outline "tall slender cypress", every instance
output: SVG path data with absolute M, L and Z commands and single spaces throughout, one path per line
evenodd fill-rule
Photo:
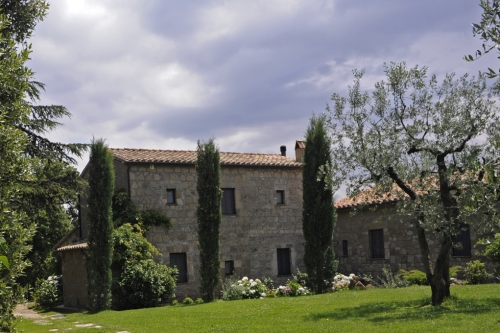
M 198 233 L 200 256 L 200 270 L 201 282 L 200 291 L 204 301 L 212 301 L 215 297 L 215 289 L 220 279 L 220 247 L 219 240 L 220 236 L 221 212 L 220 166 L 220 160 L 219 151 L 212 138 L 206 143 L 198 141 L 196 166 L 197 178 L 198 205 L 197 210 Z
M 96 312 L 110 308 L 111 302 L 111 286 L 112 278 L 111 273 L 112 251 L 112 234 L 113 230 L 112 213 L 112 199 L 114 191 L 114 174 L 113 159 L 112 155 L 106 147 L 102 139 L 92 141 L 91 148 L 88 175 L 89 190 L 88 205 L 88 216 L 90 225 L 89 234 L 89 240 L 87 264 L 88 276 L 89 302 L 89 307 L 92 312 Z
M 326 286 L 324 281 L 332 279 L 336 267 L 333 250 L 333 233 L 336 216 L 333 204 L 333 193 L 326 179 L 318 173 L 321 166 L 331 165 L 330 141 L 326 132 L 325 117 L 313 115 L 306 132 L 306 146 L 304 154 L 303 179 L 303 230 L 305 241 L 305 249 L 304 260 L 312 290 L 321 294 Z

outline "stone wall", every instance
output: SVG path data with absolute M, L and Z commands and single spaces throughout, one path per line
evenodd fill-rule
M 236 215 L 223 215 L 222 219 L 220 244 L 221 256 L 221 274 L 224 278 L 224 261 L 234 260 L 235 276 L 248 276 L 254 278 L 270 276 L 278 283 L 284 283 L 289 276 L 278 276 L 277 257 L 277 248 L 290 248 L 293 274 L 298 268 L 304 271 L 303 258 L 303 239 L 301 218 L 302 200 L 302 173 L 300 168 L 268 167 L 237 167 L 223 166 L 221 173 L 221 188 L 235 188 L 235 197 Z M 181 165 L 155 164 L 153 169 L 147 164 L 131 164 L 129 173 L 131 199 L 139 209 L 151 208 L 161 211 L 171 218 L 172 228 L 169 232 L 162 226 L 151 228 L 148 238 L 163 254 L 159 261 L 169 265 L 169 253 L 186 252 L 187 258 L 188 282 L 177 285 L 176 294 L 178 298 L 191 297 L 199 297 L 199 254 L 197 236 L 196 208 L 198 195 L 196 191 L 196 174 L 194 165 Z M 166 189 L 176 189 L 176 204 L 167 204 Z M 276 190 L 285 190 L 285 205 L 277 205 Z
M 87 277 L 85 251 L 81 249 L 74 249 L 60 252 L 63 260 L 62 270 L 63 280 L 63 296 L 64 306 L 67 307 L 86 309 L 88 304 Z
M 337 210 L 338 218 L 334 234 L 334 241 L 339 262 L 339 271 L 345 274 L 353 273 L 358 274 L 369 274 L 373 276 L 382 276 L 382 269 L 389 266 L 392 272 L 397 272 L 401 269 L 409 270 L 416 269 L 424 271 L 415 222 L 409 218 L 403 221 L 396 215 L 395 204 L 381 205 L 375 210 L 368 208 L 359 210 L 354 216 L 350 215 L 350 209 L 341 209 Z M 383 229 L 385 257 L 381 259 L 370 258 L 369 239 L 369 230 Z M 494 265 L 477 254 L 483 247 L 472 247 L 471 251 L 472 257 L 451 257 L 450 266 L 458 265 L 465 267 L 468 261 L 479 259 L 487 264 L 487 270 L 492 273 Z M 433 263 L 434 264 L 439 247 L 439 241 L 436 234 L 426 233 Z M 348 240 L 348 256 L 343 256 L 342 240 Z M 478 241 L 478 236 L 471 231 L 471 242 L 473 246 Z

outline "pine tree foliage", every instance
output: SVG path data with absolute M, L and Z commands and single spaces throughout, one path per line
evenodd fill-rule
M 333 279 L 336 267 L 333 252 L 333 233 L 336 216 L 333 204 L 333 193 L 328 181 L 320 171 L 322 167 L 331 166 L 332 162 L 330 148 L 330 141 L 327 134 L 325 116 L 313 116 L 306 132 L 306 146 L 304 154 L 303 177 L 303 230 L 305 241 L 305 248 L 304 261 L 312 290 L 318 293 L 322 293 L 326 286 L 324 281 Z
M 214 300 L 215 294 L 215 289 L 220 279 L 220 227 L 222 214 L 221 209 L 220 168 L 220 160 L 219 151 L 212 139 L 205 143 L 198 141 L 196 166 L 197 178 L 198 205 L 197 210 L 198 234 L 200 253 L 200 270 L 201 282 L 200 291 L 205 302 Z
M 114 192 L 114 178 L 113 157 L 105 145 L 102 139 L 94 140 L 91 145 L 88 174 L 88 183 L 89 187 L 88 202 L 88 216 L 90 224 L 89 232 L 87 266 L 88 274 L 89 308 L 93 312 L 109 309 L 111 305 L 111 287 L 112 277 L 111 273 L 112 253 L 112 234 L 113 230 L 112 211 L 112 200 Z

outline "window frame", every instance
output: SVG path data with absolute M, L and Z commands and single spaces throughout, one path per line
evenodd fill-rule
M 384 234 L 384 230 L 383 228 L 381 229 L 370 229 L 369 232 L 369 237 L 370 257 L 372 259 L 385 259 L 385 253 Z
M 348 240 L 342 240 L 342 255 L 345 257 L 349 256 L 348 255 Z
M 220 188 L 223 192 L 221 198 L 221 211 L 222 215 L 236 215 L 235 194 L 235 188 Z M 225 195 L 226 191 L 228 192 L 226 193 L 231 193 L 231 197 L 229 200 Z M 232 202 L 227 202 L 227 201 L 231 201 Z
M 235 274 L 234 264 L 234 260 L 226 260 L 225 263 L 225 274 L 226 276 L 230 276 Z
M 451 254 L 452 257 L 472 257 L 471 248 L 470 226 L 464 222 L 460 226 L 460 232 L 455 238 L 452 249 Z M 462 247 L 460 249 L 455 246 L 460 243 Z
M 291 261 L 291 249 L 289 248 L 277 248 L 277 258 L 278 272 L 278 276 L 288 276 L 292 274 Z
M 166 190 L 166 194 L 167 204 L 169 205 L 173 205 L 177 204 L 176 189 L 174 188 L 167 188 Z M 172 193 L 173 193 L 173 202 L 169 202 L 169 192 Z
M 170 259 L 170 267 L 177 267 L 179 274 L 178 274 L 176 283 L 187 283 L 188 281 L 187 257 L 187 256 L 186 252 L 179 252 L 177 253 L 170 253 L 169 257 Z M 179 265 L 176 264 L 179 263 Z
M 283 190 L 276 190 L 276 204 L 279 205 L 285 205 L 285 191 Z

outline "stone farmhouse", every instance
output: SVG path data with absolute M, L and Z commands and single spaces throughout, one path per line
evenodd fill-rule
M 281 154 L 221 153 L 222 220 L 220 241 L 221 261 L 221 276 L 271 277 L 277 283 L 283 284 L 298 269 L 305 271 L 303 260 L 304 250 L 304 240 L 302 230 L 302 176 L 301 163 L 305 145 L 304 141 L 297 141 L 295 147 L 295 158 L 286 158 L 286 147 L 281 146 Z M 179 268 L 176 294 L 178 298 L 199 297 L 199 254 L 197 236 L 196 208 L 198 195 L 196 191 L 195 151 L 131 149 L 110 149 L 114 157 L 115 189 L 125 189 L 138 209 L 154 209 L 164 213 L 171 218 L 172 227 L 168 232 L 164 226 L 151 227 L 148 238 L 161 252 L 160 262 Z M 367 195 L 355 198 L 344 198 L 335 203 L 338 217 L 334 233 L 334 246 L 340 272 L 382 276 L 383 267 L 389 267 L 392 272 L 415 269 L 424 270 L 414 223 L 411 219 L 401 221 L 395 210 L 396 201 L 388 197 L 374 199 Z M 64 306 L 83 308 L 87 307 L 87 276 L 85 264 L 89 222 L 87 217 L 86 198 L 81 196 L 80 225 L 68 233 L 55 247 L 62 257 L 63 266 Z M 465 226 L 456 241 L 461 247 L 452 249 L 451 265 L 465 266 L 466 262 L 478 259 L 485 261 L 484 257 L 479 257 L 479 248 L 473 247 L 479 237 Z M 427 235 L 431 254 L 436 254 L 439 245 L 437 237 Z M 486 260 L 488 271 L 492 272 L 494 265 Z M 351 215 L 352 209 L 359 209 L 355 215 Z M 86 178 L 86 168 L 81 177 Z
M 281 154 L 220 153 L 222 201 L 222 217 L 220 242 L 221 260 L 221 276 L 231 276 L 271 277 L 278 283 L 284 283 L 296 269 L 305 270 L 302 260 L 304 252 L 301 216 L 302 208 L 302 175 L 300 158 L 304 145 L 297 144 L 296 151 L 298 158 L 286 158 L 286 146 L 281 146 Z M 169 231 L 163 226 L 152 226 L 147 238 L 161 251 L 160 262 L 179 268 L 176 294 L 177 298 L 198 297 L 200 281 L 196 210 L 198 197 L 196 190 L 195 151 L 131 149 L 109 149 L 114 156 L 115 180 L 115 189 L 126 189 L 138 209 L 154 209 L 164 213 L 171 218 L 172 227 Z M 87 243 L 89 222 L 87 216 L 85 196 L 80 199 L 80 225 L 65 236 L 55 247 L 61 255 L 63 263 L 64 306 L 85 308 L 87 304 L 85 253 Z M 86 178 L 86 168 L 81 177 Z

